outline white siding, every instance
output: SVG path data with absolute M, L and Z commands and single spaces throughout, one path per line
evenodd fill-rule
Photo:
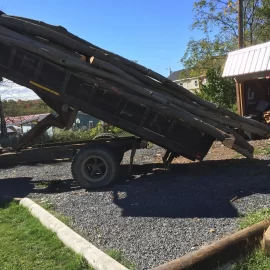
M 194 78 L 191 78 L 183 79 L 175 81 L 174 82 L 182 86 L 187 89 L 192 91 L 193 90 L 199 89 L 200 87 L 200 78 L 198 77 Z

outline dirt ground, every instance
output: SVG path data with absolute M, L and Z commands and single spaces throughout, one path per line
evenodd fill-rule
M 235 151 L 230 149 L 226 147 L 221 143 L 219 142 L 215 142 L 212 146 L 204 160 L 219 160 L 234 159 L 238 159 L 245 158 L 240 154 Z M 254 148 L 254 158 L 256 159 L 260 159 L 265 157 L 266 156 L 270 155 L 270 139 L 265 139 L 267 140 L 262 140 L 250 141 L 250 143 Z M 183 157 L 178 157 L 173 160 L 172 164 L 177 164 L 194 163 L 194 161 L 191 161 Z M 158 162 L 162 162 L 162 154 L 158 153 L 160 154 L 156 154 L 155 158 L 155 162 L 160 163 Z

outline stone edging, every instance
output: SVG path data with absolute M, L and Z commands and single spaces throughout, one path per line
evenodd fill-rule
M 56 233 L 58 238 L 68 247 L 72 249 L 75 253 L 80 254 L 84 257 L 89 264 L 95 269 L 100 270 L 126 270 L 128 269 L 103 252 L 75 232 L 43 208 L 28 198 L 24 198 L 20 200 L 20 204 L 29 209 L 30 213 L 37 218 L 38 218 L 41 223 L 50 230 Z

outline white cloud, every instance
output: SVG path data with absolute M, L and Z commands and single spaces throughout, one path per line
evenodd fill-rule
M 31 90 L 23 86 L 17 84 L 9 80 L 5 79 L 4 78 L 3 82 L 0 82 L 0 95 L 2 100 L 11 100 L 9 99 L 16 100 L 20 100 L 18 99 L 25 100 L 32 100 L 39 99 L 39 97 Z

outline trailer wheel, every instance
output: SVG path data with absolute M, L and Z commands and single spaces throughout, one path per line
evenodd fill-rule
M 75 180 L 79 185 L 83 187 L 88 189 L 93 188 L 98 188 L 106 186 L 112 183 L 116 178 L 118 174 L 120 165 L 118 159 L 112 152 L 110 149 L 94 147 L 90 147 L 81 149 L 74 157 L 72 163 L 72 173 Z

